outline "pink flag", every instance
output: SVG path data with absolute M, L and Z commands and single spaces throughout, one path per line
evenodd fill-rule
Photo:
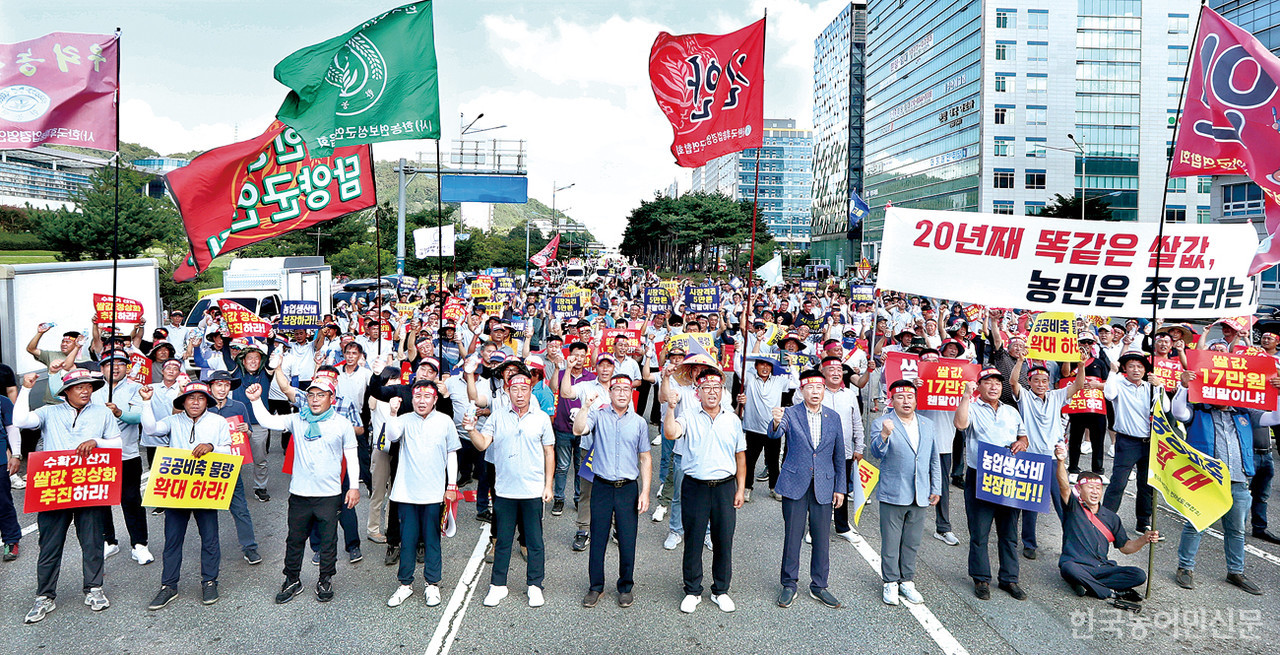
M 68 145 L 113 151 L 118 149 L 118 132 L 116 105 L 119 86 L 118 40 L 116 36 L 55 32 L 39 38 L 14 44 L 0 44 L 0 148 L 31 148 L 48 144 Z
M 550 242 L 541 250 L 530 258 L 530 262 L 541 268 L 545 268 L 550 260 L 555 259 L 560 241 L 560 235 L 556 234 Z

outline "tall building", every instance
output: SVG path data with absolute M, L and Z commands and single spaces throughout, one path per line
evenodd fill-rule
M 925 7 L 896 0 L 870 0 L 868 7 L 865 196 L 873 211 L 864 232 L 864 254 L 876 256 L 887 201 L 903 207 L 1036 215 L 1055 195 L 1105 199 L 1117 220 L 1158 221 L 1165 191 L 1167 158 L 1191 41 L 1190 26 L 1197 7 L 1195 0 L 1001 0 L 997 3 L 935 3 Z M 1170 180 L 1166 221 L 1208 220 L 1208 179 Z
M 70 199 L 74 190 L 90 187 L 90 177 L 95 170 L 106 165 L 108 160 L 42 146 L 30 149 L 0 150 L 0 205 L 24 206 L 28 203 L 37 208 L 55 209 L 59 208 L 74 209 L 75 205 Z
M 815 40 L 813 110 L 814 125 L 813 196 L 810 259 L 825 260 L 835 274 L 842 274 L 845 267 L 854 265 L 858 259 L 856 248 L 862 232 L 861 225 L 849 230 L 849 216 L 852 205 L 851 192 L 863 193 L 863 148 L 864 54 L 866 35 L 866 4 L 850 2 Z
M 774 238 L 782 247 L 792 251 L 806 250 L 809 246 L 811 212 L 813 137 L 812 130 L 797 129 L 795 119 L 765 119 L 763 142 L 759 155 L 760 162 L 758 204 L 761 218 Z M 692 172 L 692 191 L 722 193 L 736 200 L 752 200 L 755 191 L 756 173 L 756 148 L 713 159 Z

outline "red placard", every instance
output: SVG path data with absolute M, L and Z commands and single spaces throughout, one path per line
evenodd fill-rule
M 230 451 L 232 455 L 240 456 L 243 460 L 244 465 L 252 464 L 253 459 L 250 441 L 251 427 L 238 415 L 226 417 L 229 425 L 231 440 Z
M 99 324 L 111 324 L 113 320 L 113 297 L 114 301 L 114 323 L 138 324 L 143 319 L 143 306 L 137 301 L 121 297 L 95 293 L 93 297 L 95 314 L 95 322 Z
M 1075 393 L 1064 406 L 1062 412 L 1064 414 L 1106 414 L 1106 407 L 1103 389 L 1091 389 L 1085 388 Z M 1072 378 L 1059 379 L 1058 388 L 1065 388 L 1071 384 Z M 1102 379 L 1094 377 L 1088 377 L 1088 381 L 1102 383 Z
M 1269 356 L 1252 356 L 1195 350 L 1186 352 L 1188 367 L 1194 374 L 1189 386 L 1189 398 L 1191 402 L 1267 410 L 1276 408 L 1277 392 L 1266 380 L 1276 374 L 1276 360 Z
M 961 306 L 966 319 L 971 322 L 978 320 L 983 315 L 985 308 L 979 304 L 968 304 Z
M 132 349 L 129 353 L 130 362 L 126 378 L 140 384 L 147 385 L 152 382 L 152 362 L 147 356 L 140 352 Z
M 596 345 L 596 352 L 608 352 L 613 355 L 613 344 L 616 337 L 622 335 L 627 337 L 627 345 L 630 349 L 630 352 L 639 352 L 642 347 L 639 329 L 606 328 L 602 330 L 600 339 Z
M 963 393 L 965 381 L 975 382 L 981 367 L 977 364 L 957 359 L 943 359 L 936 362 L 921 361 L 918 365 L 918 373 L 917 410 L 955 410 Z
M 445 320 L 459 322 L 465 318 L 466 311 L 464 303 L 460 298 L 450 297 L 445 304 L 443 316 Z
M 411 362 L 407 361 L 400 361 L 400 368 L 399 383 L 403 385 L 407 385 L 411 383 L 412 379 L 412 375 Z
M 917 355 L 900 352 L 890 352 L 885 354 L 885 388 L 897 380 L 904 379 L 916 381 L 919 376 L 920 357 Z
M 722 348 L 721 356 L 722 360 L 722 368 L 725 372 L 730 373 L 735 372 L 735 360 L 736 344 L 725 344 Z
M 1166 391 L 1172 393 L 1176 391 L 1180 381 L 1183 370 L 1180 360 L 1172 358 L 1156 356 L 1153 371 L 1155 376 Z
M 29 513 L 86 507 L 118 505 L 121 497 L 120 475 L 122 459 L 122 449 L 95 448 L 86 459 L 81 457 L 73 450 L 32 452 L 28 458 L 27 483 L 23 512 Z

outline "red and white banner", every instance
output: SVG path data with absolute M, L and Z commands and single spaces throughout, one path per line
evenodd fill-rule
M 1266 228 L 1268 236 L 1257 250 L 1248 272 L 1254 275 L 1280 260 L 1280 240 L 1274 237 L 1280 229 L 1280 209 L 1276 196 L 1280 191 L 1280 132 L 1276 131 L 1280 121 L 1274 108 L 1280 76 L 1280 61 L 1249 32 L 1231 23 L 1203 5 L 1195 39 L 1170 175 L 1174 177 L 1212 175 L 1246 175 L 1260 186 L 1266 196 Z
M 1062 409 L 1062 414 L 1106 414 L 1106 403 L 1103 390 L 1086 388 L 1078 391 L 1069 399 Z M 1058 381 L 1058 389 L 1068 387 L 1072 383 L 1072 378 L 1065 378 Z M 1101 378 L 1089 377 L 1088 381 L 1102 383 Z M 1021 393 L 1029 393 L 1025 389 Z
M 918 366 L 918 376 L 917 409 L 924 410 L 955 410 L 963 394 L 964 382 L 976 382 L 981 367 L 975 363 L 957 359 L 942 359 L 936 362 L 921 361 Z
M 121 483 L 120 476 L 122 451 L 118 449 L 96 448 L 86 458 L 79 456 L 75 450 L 33 452 L 28 456 L 27 481 L 23 512 L 29 513 L 85 507 L 119 505 L 121 495 Z
M 1171 394 L 1176 392 L 1181 380 L 1181 374 L 1183 370 L 1180 360 L 1173 358 L 1156 356 L 1153 368 L 1153 373 L 1165 391 Z
M 225 321 L 231 338 L 248 337 L 266 338 L 271 334 L 272 325 L 235 301 L 224 299 L 219 299 L 218 303 Z
M 119 86 L 118 39 L 113 35 L 103 35 L 55 32 L 35 39 L 13 44 L 0 44 L 0 121 L 0 148 L 32 148 L 43 145 L 58 144 L 113 151 L 118 147 L 116 103 Z
M 1190 402 L 1258 409 L 1269 411 L 1276 407 L 1277 390 L 1266 381 L 1276 374 L 1276 360 L 1269 356 L 1249 356 L 1198 350 L 1186 352 L 1188 368 L 1193 374 L 1188 390 Z
M 122 297 L 93 293 L 95 322 L 100 325 L 110 325 L 114 323 L 137 324 L 142 320 L 144 311 L 142 306 L 138 301 Z
M 672 125 L 674 138 L 671 150 L 679 166 L 698 167 L 719 156 L 763 146 L 765 19 L 726 35 L 693 34 L 677 35 L 661 32 L 655 40 L 650 53 L 649 70 L 651 85 L 657 103 Z
M 546 268 L 550 261 L 555 259 L 560 241 L 560 235 L 556 234 L 550 242 L 542 249 L 537 253 L 530 257 L 529 261 L 541 269 Z
M 128 352 L 130 362 L 126 377 L 130 380 L 143 385 L 149 385 L 152 381 L 152 361 L 147 355 L 136 349 L 130 348 Z

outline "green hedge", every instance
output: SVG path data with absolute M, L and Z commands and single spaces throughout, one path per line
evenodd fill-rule
M 26 233 L 13 234 L 0 232 L 0 251 L 29 250 L 44 250 L 48 248 L 44 243 L 36 234 Z

